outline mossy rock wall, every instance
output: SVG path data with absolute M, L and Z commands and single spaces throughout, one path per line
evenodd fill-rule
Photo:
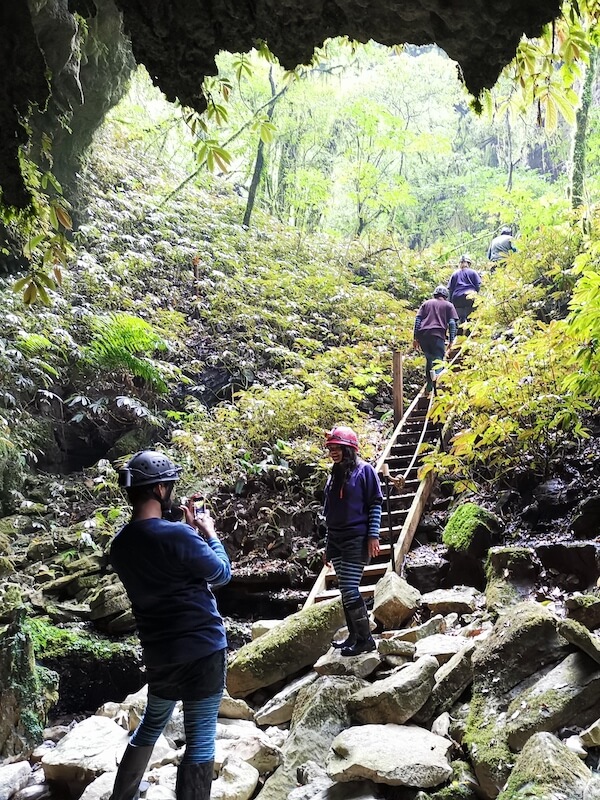
M 5 627 L 0 637 L 0 707 L 2 711 L 0 718 L 0 757 L 22 756 L 28 757 L 33 749 L 42 742 L 48 711 L 58 698 L 58 675 L 54 672 L 36 666 L 32 641 L 24 624 L 24 612 L 16 615 L 15 621 Z

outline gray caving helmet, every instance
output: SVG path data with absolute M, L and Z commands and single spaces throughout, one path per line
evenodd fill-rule
M 440 296 L 441 296 L 448 300 L 449 296 L 449 292 L 448 289 L 444 286 L 442 285 L 438 285 L 440 286 L 437 286 L 433 293 L 433 297 Z
M 173 482 L 179 479 L 182 469 L 161 452 L 150 450 L 144 450 L 136 453 L 119 471 L 119 485 L 126 488 L 130 487 L 148 485 L 159 483 Z
M 508 226 L 503 226 L 500 233 L 502 234 L 500 235 L 512 235 L 512 231 L 510 227 Z
M 469 264 L 472 264 L 472 260 L 469 254 L 467 253 L 463 253 L 460 258 L 459 263 L 465 262 Z

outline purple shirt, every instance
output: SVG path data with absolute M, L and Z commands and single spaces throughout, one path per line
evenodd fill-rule
M 478 292 L 481 284 L 481 279 L 478 273 L 474 269 L 466 267 L 456 270 L 451 277 L 448 286 L 451 301 L 458 298 L 466 295 L 470 292 Z
M 417 313 L 417 317 L 418 323 L 415 327 L 415 336 L 419 333 L 427 333 L 445 339 L 447 330 L 450 320 L 458 320 L 458 315 L 453 304 L 446 300 L 441 298 L 434 298 L 424 302 Z
M 381 505 L 384 500 L 378 475 L 370 464 L 359 459 L 356 467 L 345 481 L 343 473 L 335 464 L 325 487 L 324 512 L 326 519 L 328 531 L 345 536 L 368 536 L 369 508 L 374 505 Z

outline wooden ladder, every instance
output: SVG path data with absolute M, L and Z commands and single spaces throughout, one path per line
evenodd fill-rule
M 386 497 L 386 482 L 382 480 L 384 498 L 380 536 L 380 555 L 365 568 L 359 590 L 362 596 L 366 599 L 373 597 L 375 585 L 380 578 L 395 567 L 396 572 L 401 573 L 405 556 L 410 548 L 412 540 L 431 490 L 434 474 L 431 470 L 423 480 L 419 480 L 420 452 L 423 443 L 435 445 L 440 441 L 439 426 L 429 419 L 430 400 L 426 397 L 424 387 L 413 401 L 394 431 L 375 468 L 381 477 L 385 464 L 392 478 L 402 478 L 401 485 L 396 488 L 390 480 L 389 512 Z M 304 607 L 340 596 L 334 569 L 325 565 L 318 576 L 305 602 Z

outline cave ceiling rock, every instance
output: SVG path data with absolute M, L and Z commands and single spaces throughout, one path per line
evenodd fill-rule
M 559 16 L 559 0 L 97 0 L 6 0 L 0 3 L 0 61 L 5 79 L 0 94 L 0 182 L 5 203 L 23 207 L 27 198 L 18 166 L 18 148 L 28 137 L 21 123 L 32 104 L 45 109 L 54 91 L 60 99 L 70 86 L 71 97 L 81 88 L 87 107 L 86 85 L 74 62 L 58 52 L 65 33 L 48 29 L 36 31 L 34 20 L 48 5 L 56 8 L 55 20 L 62 19 L 67 31 L 72 23 L 67 17 L 76 12 L 90 21 L 114 6 L 121 16 L 124 30 L 129 37 L 136 62 L 145 65 L 153 81 L 169 98 L 202 111 L 205 103 L 200 89 L 204 76 L 216 73 L 214 58 L 219 51 L 246 52 L 264 39 L 286 69 L 308 62 L 314 50 L 328 38 L 343 35 L 362 42 L 373 40 L 385 45 L 435 43 L 459 64 L 465 84 L 474 96 L 494 84 L 502 68 L 513 58 L 521 35 L 537 36 L 544 24 Z M 65 75 L 65 86 L 51 86 L 46 72 L 57 64 Z M 102 114 L 108 110 L 97 91 L 93 94 Z M 92 62 L 92 69 L 106 68 L 106 63 Z M 125 69 L 128 61 L 120 54 Z

